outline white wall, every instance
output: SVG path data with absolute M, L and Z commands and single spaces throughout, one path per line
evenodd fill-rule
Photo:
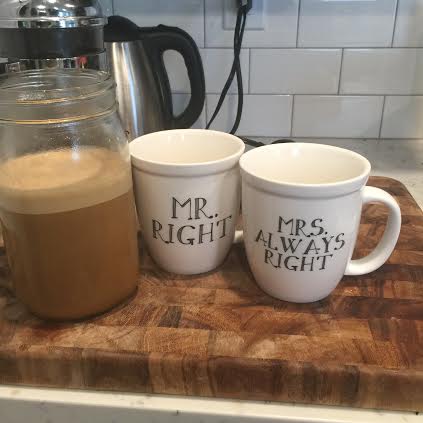
M 423 138 L 423 12 L 423 0 L 262 0 L 264 11 L 264 30 L 246 30 L 241 61 L 243 71 L 245 94 L 244 114 L 238 133 L 243 135 L 268 136 L 370 138 Z M 234 0 L 103 0 L 109 12 L 126 16 L 143 26 L 153 26 L 161 23 L 181 27 L 190 33 L 200 48 L 205 70 L 207 97 L 206 107 L 196 126 L 204 127 L 206 119 L 210 118 L 231 66 L 233 55 L 231 48 L 233 32 L 224 28 L 223 11 L 226 3 L 234 4 Z M 166 53 L 166 62 L 170 72 L 176 107 L 181 108 L 185 104 L 189 90 L 182 62 L 176 53 Z M 234 86 L 231 93 L 214 125 L 215 129 L 228 130 L 232 125 L 236 108 L 236 91 Z

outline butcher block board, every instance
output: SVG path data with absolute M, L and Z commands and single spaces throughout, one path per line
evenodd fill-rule
M 170 275 L 157 268 L 142 247 L 138 293 L 129 303 L 109 313 L 83 323 L 61 324 L 45 323 L 30 315 L 4 288 L 0 288 L 0 384 L 126 391 L 149 393 L 294 402 L 388 409 L 423 411 L 423 214 L 405 187 L 395 180 L 374 176 L 369 184 L 385 189 L 398 199 L 403 215 L 403 226 L 397 247 L 388 262 L 377 271 L 361 277 L 345 277 L 329 298 L 312 304 L 292 304 L 270 298 L 257 287 L 249 270 L 243 246 L 234 246 L 224 264 L 214 272 L 192 277 Z M 370 205 L 365 209 L 356 250 L 356 257 L 366 254 L 374 247 L 384 228 L 387 213 L 381 205 Z M 0 274 L 5 284 L 8 272 L 2 247 L 0 261 Z

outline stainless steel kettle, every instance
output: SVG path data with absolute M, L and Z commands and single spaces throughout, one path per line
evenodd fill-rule
M 194 41 L 186 32 L 178 28 L 161 25 L 150 28 L 140 28 L 127 18 L 116 16 L 110 16 L 104 30 L 104 39 L 111 73 L 116 81 L 119 112 L 124 128 L 127 132 L 129 141 L 143 134 L 165 129 L 182 128 L 188 128 L 195 122 L 201 113 L 205 99 L 205 90 L 204 73 L 200 54 Z M 174 116 L 170 85 L 166 69 L 163 60 L 163 53 L 168 50 L 175 50 L 181 54 L 185 62 L 190 83 L 191 95 L 189 102 L 185 110 L 178 116 Z

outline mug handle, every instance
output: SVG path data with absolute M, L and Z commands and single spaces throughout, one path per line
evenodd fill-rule
M 345 275 L 362 275 L 372 272 L 377 269 L 386 262 L 394 249 L 399 236 L 401 225 L 401 212 L 398 204 L 394 198 L 388 193 L 378 188 L 367 186 L 361 191 L 361 199 L 363 205 L 371 202 L 375 202 L 384 204 L 389 208 L 389 213 L 386 227 L 381 239 L 376 247 L 371 253 L 364 257 L 356 260 L 350 260 L 346 268 Z

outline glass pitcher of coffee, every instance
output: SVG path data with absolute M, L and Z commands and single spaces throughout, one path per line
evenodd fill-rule
M 106 311 L 129 297 L 136 289 L 138 263 L 137 226 L 133 198 L 130 160 L 126 137 L 117 115 L 114 82 L 107 73 L 91 70 L 53 70 L 44 69 L 0 75 L 0 217 L 15 295 L 36 315 L 46 319 L 69 320 L 85 318 Z

